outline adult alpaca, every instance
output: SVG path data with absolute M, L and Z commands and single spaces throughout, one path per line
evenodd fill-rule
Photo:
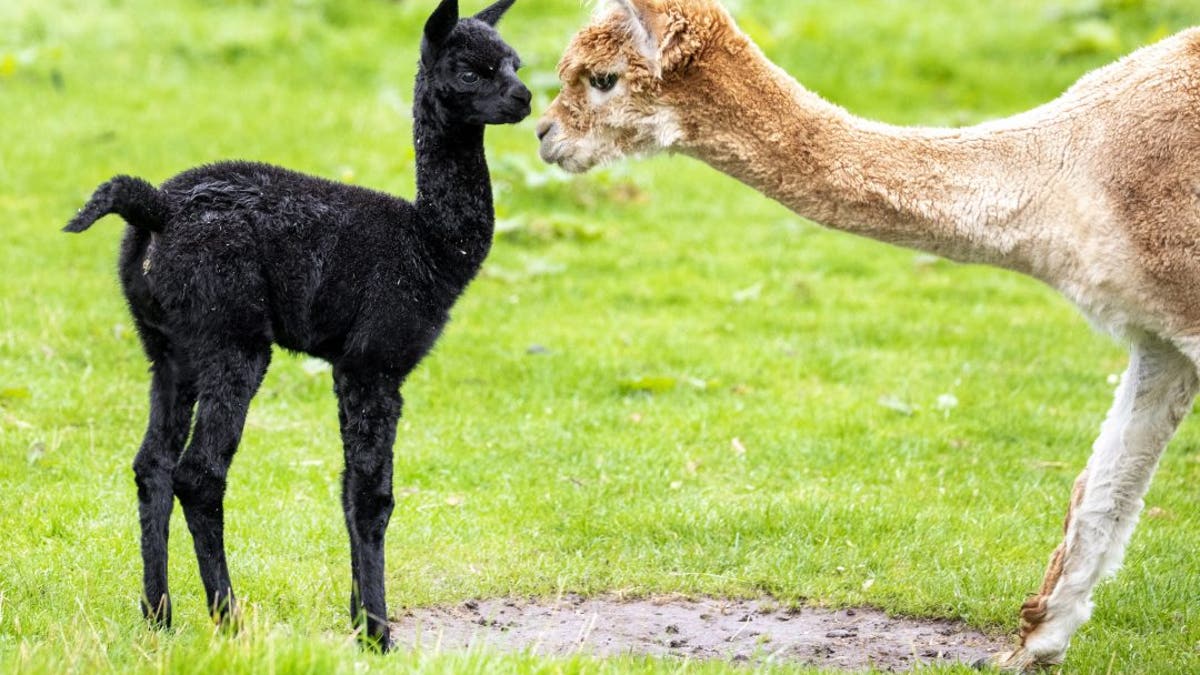
M 263 164 L 229 162 L 195 168 L 170 179 L 158 189 L 143 180 L 121 176 L 103 184 L 65 230 L 80 233 L 105 214 L 119 213 L 128 223 L 118 267 L 124 292 L 153 373 L 149 427 L 134 463 L 138 491 L 144 570 L 143 613 L 153 624 L 170 625 L 171 607 L 167 585 L 167 536 L 173 496 L 178 497 L 193 537 L 209 609 L 218 621 L 227 621 L 235 607 L 223 544 L 223 500 L 227 472 L 239 442 L 248 406 L 268 368 L 272 343 L 331 362 L 345 454 L 343 505 L 352 555 L 351 617 L 365 641 L 385 650 L 390 646 L 384 588 L 384 538 L 392 507 L 392 447 L 402 402 L 398 387 L 434 344 L 448 318 L 449 309 L 475 275 L 491 246 L 494 222 L 492 191 L 483 145 L 485 124 L 516 123 L 529 115 L 531 95 L 515 74 L 520 59 L 493 28 L 514 0 L 500 0 L 474 17 L 459 19 L 457 0 L 442 0 L 425 26 L 415 90 L 413 133 L 416 145 L 417 195 L 414 204 L 382 193 L 323 180 Z
M 672 151 L 696 157 L 820 224 L 959 260 L 996 265 L 1037 277 L 1064 293 L 1095 323 L 1131 344 L 1131 361 L 1087 467 L 1076 483 L 1069 503 L 1064 542 L 1055 550 L 1039 593 L 1021 608 L 1020 647 L 996 657 L 996 664 L 1011 671 L 1060 662 L 1076 629 L 1090 616 L 1093 586 L 1119 565 L 1159 457 L 1196 395 L 1200 362 L 1200 58 L 1200 30 L 1186 31 L 1086 76 L 1057 101 L 1018 116 L 965 129 L 900 128 L 862 120 L 812 94 L 768 60 L 714 0 L 610 0 L 572 41 L 559 67 L 564 88 L 539 125 L 542 158 L 577 173 L 625 155 Z

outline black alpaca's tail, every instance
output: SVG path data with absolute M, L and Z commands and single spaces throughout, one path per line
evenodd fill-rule
M 86 230 L 101 217 L 113 213 L 118 214 L 132 226 L 153 232 L 161 232 L 170 218 L 172 210 L 170 202 L 161 191 L 143 179 L 127 176 L 117 176 L 98 187 L 88 202 L 63 229 L 67 232 L 78 233 Z

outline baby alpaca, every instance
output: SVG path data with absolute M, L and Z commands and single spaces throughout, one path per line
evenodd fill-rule
M 484 152 L 484 125 L 516 123 L 529 115 L 531 94 L 518 78 L 519 58 L 493 28 L 514 0 L 500 0 L 474 17 L 459 19 L 457 0 L 442 0 L 425 26 L 415 90 L 413 131 L 417 158 L 417 196 L 414 202 L 261 164 L 230 161 L 185 171 L 156 188 L 141 179 L 120 176 L 102 185 L 65 230 L 80 233 L 105 214 L 116 213 L 128 222 L 118 266 L 123 289 L 152 371 L 149 427 L 133 465 L 138 491 L 144 576 L 143 613 L 153 624 L 167 626 L 172 621 L 167 582 L 168 522 L 177 496 L 191 532 L 210 611 L 218 622 L 228 621 L 235 608 L 223 543 L 223 500 L 227 473 L 241 436 L 248 407 L 268 368 L 272 343 L 331 362 L 344 450 L 343 507 L 351 544 L 352 584 L 350 614 L 364 641 L 385 650 L 390 646 L 384 588 L 384 536 L 393 507 L 392 448 L 402 403 L 399 387 L 442 332 L 452 305 L 478 271 L 492 244 L 494 221 L 492 190 Z
M 1015 117 L 964 129 L 900 128 L 859 119 L 810 92 L 769 61 L 715 0 L 609 0 L 569 47 L 559 67 L 564 88 L 539 125 L 543 158 L 576 172 L 630 154 L 674 151 L 698 158 L 818 223 L 899 245 L 922 249 L 962 261 L 992 264 L 1029 274 L 1059 289 L 1095 323 L 1131 344 L 1132 358 L 1087 467 L 1075 485 L 1069 504 L 1064 541 L 1053 555 L 1041 589 L 1021 610 L 1020 647 L 995 659 L 997 664 L 1012 671 L 1061 661 L 1076 630 L 1090 617 L 1092 588 L 1119 565 L 1160 456 L 1200 387 L 1200 29 L 1188 30 L 1086 76 L 1057 101 Z

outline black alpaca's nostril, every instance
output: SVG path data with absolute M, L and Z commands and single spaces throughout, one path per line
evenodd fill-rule
M 532 100 L 532 95 L 529 89 L 522 86 L 512 93 L 510 95 L 511 98 L 515 99 L 525 105 L 529 105 Z
M 539 141 L 543 141 L 546 136 L 551 132 L 555 124 L 548 120 L 542 120 L 539 124 L 536 130 L 537 137 Z

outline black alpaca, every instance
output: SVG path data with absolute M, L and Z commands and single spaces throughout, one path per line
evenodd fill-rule
M 531 94 L 516 75 L 520 59 L 493 28 L 514 0 L 501 0 L 472 18 L 459 19 L 457 0 L 443 0 L 426 23 L 415 90 L 414 127 L 417 161 L 416 203 L 263 164 L 230 162 L 190 169 L 156 188 L 143 180 L 122 175 L 103 184 L 65 230 L 80 233 L 105 214 L 116 213 L 128 222 L 118 265 L 121 283 L 152 371 L 149 426 L 133 465 L 138 491 L 144 576 L 143 614 L 156 625 L 170 625 L 171 611 L 167 582 L 167 537 L 173 497 L 178 497 L 191 531 L 209 608 L 218 622 L 228 621 L 235 607 L 223 543 L 223 500 L 228 469 L 239 442 L 248 407 L 268 368 L 272 343 L 331 362 L 344 450 L 343 505 L 352 554 L 351 617 L 369 643 L 389 648 L 384 582 L 384 536 L 393 507 L 392 448 L 402 404 L 399 387 L 440 335 L 453 304 L 476 274 L 492 243 L 494 220 L 491 185 L 483 147 L 485 124 L 516 123 L 529 115 Z

